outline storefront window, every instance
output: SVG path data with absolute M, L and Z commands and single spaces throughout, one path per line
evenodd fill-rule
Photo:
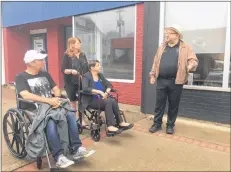
M 72 38 L 72 26 L 65 26 L 64 29 L 64 33 L 65 31 L 64 35 L 65 39 L 64 37 L 65 44 L 64 42 L 64 48 L 66 51 L 67 45 L 67 41 L 71 36 Z
M 78 16 L 75 17 L 75 37 L 79 37 L 82 42 L 82 49 L 85 53 L 88 59 L 97 59 L 101 62 L 102 66 L 102 70 L 105 76 L 110 79 L 134 80 L 134 45 L 135 23 L 136 18 L 135 15 L 135 5 L 130 7 L 122 8 L 119 9 L 101 12 Z
M 203 86 L 222 87 L 223 80 L 224 60 L 225 44 L 226 34 L 227 20 L 228 2 L 166 2 L 165 19 L 165 26 L 170 26 L 176 24 L 180 26 L 183 30 L 182 32 L 184 36 L 183 41 L 190 45 L 196 54 L 199 60 L 199 65 L 196 71 L 190 74 L 192 82 L 186 84 Z

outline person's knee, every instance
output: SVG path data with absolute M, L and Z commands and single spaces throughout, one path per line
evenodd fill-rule
M 107 104 L 114 104 L 114 99 L 110 98 L 107 98 L 106 101 Z
M 76 117 L 74 112 L 67 112 L 66 119 L 67 117 L 67 121 L 76 121 Z
M 56 123 L 54 120 L 50 119 L 49 120 L 47 124 L 47 128 L 46 126 L 47 130 L 47 133 L 52 135 L 57 133 L 56 132 L 57 129 L 56 126 L 57 128 Z
M 76 117 L 75 118 L 75 113 L 71 112 L 68 112 L 66 117 L 68 126 L 71 128 L 77 128 Z

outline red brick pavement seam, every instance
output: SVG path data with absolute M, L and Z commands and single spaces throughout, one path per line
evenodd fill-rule
M 151 132 L 150 134 L 148 130 L 149 129 L 144 128 L 137 124 L 136 123 L 132 129 L 138 131 L 148 133 L 151 135 L 159 136 L 162 137 L 173 140 L 190 144 L 192 144 L 205 148 L 207 148 L 223 152 L 230 153 L 230 145 L 222 145 L 214 143 L 204 141 L 187 137 L 183 136 L 171 135 L 164 133 L 157 132 L 152 134 Z

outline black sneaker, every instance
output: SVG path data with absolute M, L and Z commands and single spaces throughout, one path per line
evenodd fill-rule
M 151 128 L 150 127 L 149 132 L 154 133 L 158 131 L 162 130 L 162 129 L 161 125 L 153 124 Z
M 174 134 L 174 128 L 172 127 L 167 127 L 166 132 L 168 134 Z

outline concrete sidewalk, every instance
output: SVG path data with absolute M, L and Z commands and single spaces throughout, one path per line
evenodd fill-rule
M 185 131 L 192 130 L 183 124 L 177 125 L 176 129 L 177 133 L 174 136 L 165 134 L 164 130 L 156 134 L 150 134 L 148 131 L 150 120 L 144 119 L 136 123 L 135 127 L 131 130 L 112 138 L 105 137 L 98 142 L 94 142 L 89 139 L 86 139 L 87 147 L 96 150 L 96 154 L 83 161 L 77 163 L 65 170 L 66 171 L 230 171 L 230 133 L 219 131 L 215 129 L 206 129 L 198 127 L 193 128 L 194 132 L 188 132 L 185 135 Z M 36 164 L 33 163 L 15 171 L 36 171 Z M 41 171 L 45 171 L 49 170 L 45 158 L 44 167 Z M 204 136 L 210 133 L 210 136 Z M 220 134 L 219 138 L 216 134 Z
M 180 170 L 187 171 L 230 171 L 230 127 L 226 125 L 222 125 L 220 126 L 205 122 L 199 122 L 195 120 L 191 120 L 182 118 L 178 118 L 176 125 L 176 132 L 174 136 L 165 134 L 165 128 L 162 131 L 155 134 L 151 134 L 147 131 L 153 122 L 143 114 L 138 112 L 137 107 L 131 106 L 121 105 L 121 108 L 125 110 L 128 120 L 135 123 L 135 127 L 131 130 L 112 138 L 107 138 L 103 132 L 102 135 L 100 142 L 93 142 L 89 137 L 89 132 L 85 132 L 81 137 L 85 146 L 97 150 L 96 154 L 86 160 L 80 161 L 64 171 L 164 171 L 176 171 Z M 36 171 L 36 164 L 23 160 L 19 160 L 12 156 L 5 144 L 4 139 L 2 135 L 2 171 Z M 5 88 L 2 88 L 2 119 L 7 109 L 15 106 L 15 99 L 14 90 Z M 42 171 L 48 171 L 48 166 L 45 158 Z M 167 121 L 165 117 L 163 121 Z M 165 122 L 163 126 L 165 127 Z

